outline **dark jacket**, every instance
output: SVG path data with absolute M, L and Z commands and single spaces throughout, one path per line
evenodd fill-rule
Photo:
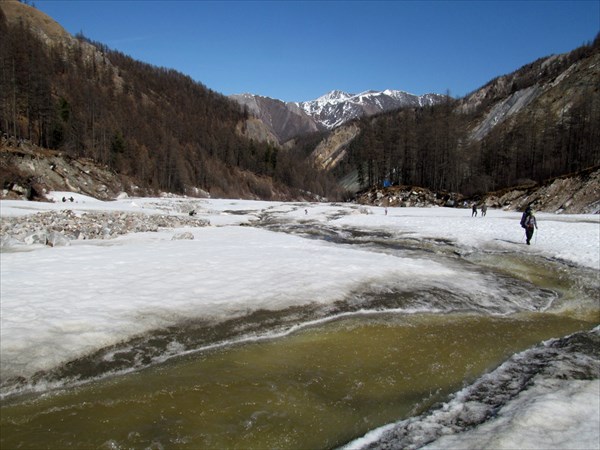
M 526 228 L 526 221 L 529 216 L 530 216 L 531 212 L 531 208 L 532 207 L 528 206 L 527 207 L 523 213 L 520 222 L 520 224 L 522 228 Z

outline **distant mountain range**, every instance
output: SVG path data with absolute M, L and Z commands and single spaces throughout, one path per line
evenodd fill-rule
M 325 131 L 332 130 L 354 119 L 411 106 L 418 107 L 437 104 L 445 99 L 445 95 L 435 94 L 427 94 L 419 96 L 402 91 L 389 89 L 384 91 L 368 91 L 358 94 L 352 94 L 337 90 L 332 91 L 314 100 L 303 102 L 287 102 L 251 94 L 238 94 L 229 97 L 247 108 L 248 112 L 262 121 L 272 134 L 282 143 L 300 135 L 318 131 Z
M 446 97 L 438 94 L 427 94 L 419 96 L 396 90 L 375 91 L 371 90 L 358 94 L 351 94 L 337 90 L 311 101 L 296 103 L 305 113 L 312 117 L 315 121 L 329 130 L 333 129 L 353 119 L 410 106 L 419 107 L 436 104 L 442 101 Z

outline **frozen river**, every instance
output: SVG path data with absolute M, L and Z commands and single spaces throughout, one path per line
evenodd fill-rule
M 75 240 L 63 247 L 17 244 L 3 246 L 1 257 L 1 377 L 3 448 L 54 442 L 57 448 L 101 447 L 228 448 L 324 448 L 374 446 L 392 443 L 402 448 L 456 448 L 455 435 L 468 449 L 491 445 L 488 438 L 499 448 L 529 439 L 541 448 L 564 448 L 564 438 L 591 448 L 598 448 L 598 357 L 600 224 L 597 216 L 538 215 L 539 229 L 532 246 L 524 245 L 519 213 L 491 210 L 486 217 L 471 218 L 470 210 L 439 208 L 369 208 L 356 205 L 177 199 L 124 199 L 107 203 L 76 195 L 74 203 L 1 202 L 2 221 L 19 220 L 42 212 L 71 210 L 78 217 L 97 210 L 140 216 L 185 216 L 210 221 L 210 227 L 162 228 L 155 232 L 127 234 L 114 239 Z M 521 430 L 519 414 L 540 418 L 535 425 Z M 186 231 L 193 239 L 174 239 Z M 560 439 L 549 431 L 561 429 Z M 537 411 L 534 400 L 546 406 Z

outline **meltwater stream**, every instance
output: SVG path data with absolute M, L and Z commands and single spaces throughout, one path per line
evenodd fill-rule
M 337 245 L 360 245 L 371 251 L 391 254 L 414 255 L 476 273 L 490 285 L 486 295 L 460 290 L 460 279 L 453 284 L 417 284 L 406 288 L 394 283 L 372 290 L 368 285 L 332 305 L 309 305 L 276 311 L 261 310 L 226 322 L 193 321 L 156 331 L 71 362 L 49 373 L 38 374 L 36 380 L 3 380 L 7 394 L 0 409 L 1 449 L 163 448 L 316 449 L 337 448 L 382 425 L 424 414 L 494 369 L 516 353 L 529 349 L 545 340 L 591 329 L 599 323 L 596 274 L 551 261 L 515 254 L 462 254 L 443 242 L 420 242 L 372 235 L 354 230 L 290 229 L 281 224 L 268 223 L 268 228 L 327 240 Z
M 237 448 L 241 449 L 288 448 L 334 448 L 389 422 L 419 414 L 499 364 L 512 354 L 550 337 L 588 328 L 590 323 L 547 314 L 506 318 L 471 315 L 422 315 L 406 316 L 382 313 L 344 318 L 302 330 L 284 338 L 244 344 L 187 356 L 136 372 L 42 395 L 15 399 L 2 407 L 2 448 Z

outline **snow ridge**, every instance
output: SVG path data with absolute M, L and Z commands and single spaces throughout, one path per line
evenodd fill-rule
M 383 91 L 370 90 L 357 94 L 353 94 L 338 90 L 334 90 L 312 101 L 293 103 L 327 129 L 333 129 L 353 119 L 408 106 L 418 107 L 431 105 L 441 102 L 445 97 L 438 94 L 427 94 L 419 96 L 398 90 L 387 89 Z

